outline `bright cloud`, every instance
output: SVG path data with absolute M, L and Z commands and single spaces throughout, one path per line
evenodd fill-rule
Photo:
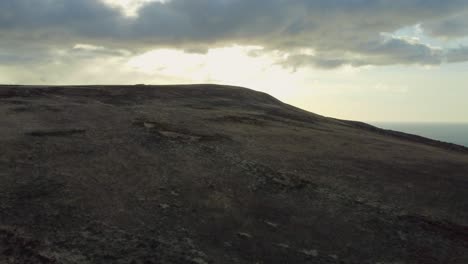
M 151 2 L 157 2 L 164 3 L 168 1 L 166 0 L 102 0 L 104 3 L 112 7 L 120 9 L 121 12 L 126 16 L 130 17 L 134 17 L 138 15 L 138 12 L 141 7 Z

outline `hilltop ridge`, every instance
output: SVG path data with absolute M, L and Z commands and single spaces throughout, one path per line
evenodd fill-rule
M 366 263 L 468 263 L 468 150 L 464 147 L 399 132 L 380 129 L 363 123 L 329 118 L 288 105 L 267 94 L 239 87 L 201 84 L 162 86 L 0 86 L 0 262 L 21 263 Z

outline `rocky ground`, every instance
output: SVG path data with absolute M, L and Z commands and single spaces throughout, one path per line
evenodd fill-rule
M 182 86 L 53 87 L 0 86 L 0 263 L 191 263 L 195 264 L 218 263 L 378 263 L 382 264 L 413 263 L 468 263 L 468 149 L 397 132 L 383 130 L 361 123 L 327 118 L 286 105 L 268 95 L 243 88 L 208 85 Z

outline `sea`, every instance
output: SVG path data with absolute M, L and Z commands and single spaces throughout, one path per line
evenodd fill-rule
M 371 124 L 378 127 L 417 135 L 432 139 L 460 145 L 468 147 L 468 123 L 408 123 L 386 122 L 371 122 Z

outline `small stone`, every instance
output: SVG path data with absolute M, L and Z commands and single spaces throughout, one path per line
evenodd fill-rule
M 145 122 L 144 123 L 144 127 L 149 129 L 154 128 L 157 126 L 153 123 Z
M 92 236 L 91 232 L 87 231 L 83 231 L 81 232 L 81 236 L 82 236 L 86 238 L 88 238 Z
M 193 255 L 197 255 L 199 257 L 207 257 L 207 256 L 204 252 L 197 250 L 193 249 L 190 251 Z
M 277 227 L 278 229 L 279 225 L 275 223 L 269 221 L 265 221 L 265 225 L 266 224 L 271 227 L 276 229 Z
M 280 244 L 276 244 L 276 246 L 286 249 L 289 249 L 291 247 L 287 244 L 283 243 L 278 243 Z
M 314 249 L 312 250 L 308 250 L 305 249 L 301 250 L 301 253 L 305 254 L 305 255 L 313 257 L 317 257 L 318 255 L 318 251 Z
M 166 204 L 161 204 L 159 205 L 162 209 L 166 209 L 170 208 L 170 205 Z
M 204 260 L 205 259 L 198 258 L 194 258 L 190 261 L 192 261 L 192 263 L 199 264 L 207 264 L 209 263 Z
M 400 239 L 400 240 L 405 241 L 407 241 L 407 237 L 406 234 L 401 231 L 398 231 L 398 235 Z
M 224 246 L 226 247 L 230 247 L 228 248 L 232 247 L 232 243 L 230 242 L 224 242 Z
M 250 233 L 240 232 L 236 234 L 241 238 L 246 239 L 250 239 L 253 237 L 249 234 Z

